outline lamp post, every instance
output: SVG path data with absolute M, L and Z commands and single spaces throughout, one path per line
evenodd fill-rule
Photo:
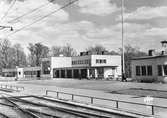
M 13 31 L 13 27 L 11 26 L 4 26 L 0 25 L 0 30 L 7 28 L 11 29 L 9 30 L 12 31 Z
M 121 58 L 122 62 L 122 81 L 126 80 L 125 75 L 125 64 L 124 51 L 124 0 L 121 0 L 121 19 L 122 23 L 121 21 L 122 27 L 122 60 Z

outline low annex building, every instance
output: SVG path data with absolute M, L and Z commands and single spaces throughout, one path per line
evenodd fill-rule
M 132 78 L 135 80 L 142 82 L 167 82 L 167 52 L 166 48 L 167 44 L 167 41 L 162 41 L 161 43 L 163 48 L 161 52 L 156 54 L 155 50 L 149 50 L 148 52 L 148 56 L 135 58 L 132 59 L 131 62 Z
M 42 70 L 42 77 L 61 78 L 102 78 L 116 78 L 119 76 L 121 76 L 121 56 L 117 55 L 91 54 L 81 52 L 80 56 L 68 57 L 64 57 L 62 56 L 58 57 L 54 57 L 46 58 L 42 59 L 42 66 L 41 64 Z
M 17 77 L 17 79 L 21 79 L 32 78 L 40 78 L 41 72 L 41 67 L 18 67 L 14 68 L 10 69 L 12 68 L 6 68 L 2 69 L 2 76 L 7 77 Z

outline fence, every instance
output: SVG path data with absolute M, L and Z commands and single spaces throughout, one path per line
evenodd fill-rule
M 46 90 L 46 96 L 50 95 L 48 94 L 52 92 L 53 94 L 53 92 L 56 93 L 56 97 L 59 98 L 59 95 L 62 94 L 70 95 L 71 96 L 71 100 L 74 101 L 75 96 L 81 97 L 88 98 L 90 99 L 90 103 L 93 104 L 94 104 L 94 100 L 97 99 L 95 100 L 100 100 L 111 101 L 115 102 L 116 106 L 115 107 L 116 109 L 120 109 L 119 108 L 120 103 L 125 103 L 129 104 L 138 105 L 144 106 L 151 107 L 151 114 L 148 115 L 155 115 L 155 108 L 159 108 L 166 109 L 167 111 L 167 107 L 164 106 L 152 105 L 141 103 L 132 102 L 119 100 L 109 99 L 95 97 L 83 95 L 74 94 L 62 92 L 50 90 Z
M 3 89 L 7 89 L 11 90 L 18 91 L 24 90 L 24 87 L 19 86 L 7 85 L 0 85 L 0 88 Z

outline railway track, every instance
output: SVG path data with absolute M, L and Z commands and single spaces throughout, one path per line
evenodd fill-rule
M 82 108 L 79 106 L 67 104 L 62 103 L 47 99 L 48 98 L 38 97 L 27 97 L 21 98 L 12 96 L 5 94 L 3 94 L 0 100 L 0 105 L 6 107 L 10 108 L 16 112 L 18 112 L 18 115 L 21 115 L 21 117 L 30 118 L 112 118 L 113 116 L 113 114 L 106 113 L 101 111 L 97 111 L 84 108 Z M 4 117 L 1 118 L 10 118 L 12 117 L 0 111 L 0 115 Z M 131 117 L 124 116 L 120 117 L 119 115 L 119 118 L 133 118 Z M 116 118 L 118 117 L 113 117 Z M 18 118 L 17 116 L 16 118 Z
M 0 113 L 0 118 L 10 118 L 10 117 L 2 113 Z

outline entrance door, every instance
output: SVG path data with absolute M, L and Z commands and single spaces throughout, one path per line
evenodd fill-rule
M 72 78 L 72 70 L 67 70 L 67 78 Z
M 37 77 L 40 78 L 40 71 L 41 70 L 37 71 Z
M 74 74 L 74 78 L 79 78 L 79 70 L 77 69 L 75 69 L 73 70 Z
M 81 78 L 87 78 L 87 69 L 81 69 Z
M 61 78 L 65 78 L 65 70 L 61 70 Z

